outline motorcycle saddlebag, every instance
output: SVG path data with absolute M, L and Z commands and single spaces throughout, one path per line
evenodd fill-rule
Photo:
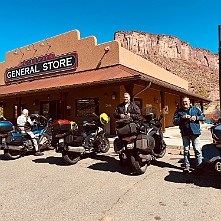
M 136 148 L 140 149 L 146 152 L 151 153 L 155 145 L 155 141 L 154 138 L 148 135 L 143 134 L 139 134 L 137 137 L 136 142 Z
M 122 127 L 118 128 L 117 129 L 117 135 L 120 137 L 130 136 L 137 133 L 137 127 L 135 123 L 130 123 Z
M 58 120 L 54 122 L 52 126 L 53 130 L 53 132 L 57 133 L 66 132 L 70 131 L 71 129 L 71 125 L 70 121 L 66 120 Z
M 75 133 L 69 135 L 65 137 L 65 143 L 66 143 L 71 146 L 81 146 L 83 142 L 83 136 L 79 133 L 75 132 Z
M 22 145 L 23 141 L 23 134 L 14 132 L 10 132 L 7 137 L 6 139 L 6 143 L 10 145 Z
M 11 122 L 7 121 L 0 121 L 0 133 L 4 133 L 9 132 L 13 130 L 13 126 Z

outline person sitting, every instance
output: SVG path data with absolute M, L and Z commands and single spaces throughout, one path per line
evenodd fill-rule
M 36 140 L 35 136 L 31 130 L 31 129 L 34 124 L 34 119 L 31 119 L 28 115 L 29 111 L 26 109 L 25 108 L 22 112 L 22 113 L 17 119 L 17 126 L 21 129 L 22 133 L 27 133 L 31 138 L 35 151 L 35 156 L 40 156 L 45 155 L 41 152 L 40 151 L 37 140 Z

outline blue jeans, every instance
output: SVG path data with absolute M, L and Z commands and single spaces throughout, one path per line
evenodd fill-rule
M 189 154 L 190 146 L 190 142 L 191 140 L 192 144 L 195 155 L 197 166 L 199 166 L 202 162 L 202 158 L 200 146 L 200 139 L 199 135 L 192 135 L 188 136 L 182 136 L 184 149 L 184 165 L 185 167 L 190 166 L 190 152 Z

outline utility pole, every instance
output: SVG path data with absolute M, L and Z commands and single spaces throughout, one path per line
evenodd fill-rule
M 219 53 L 218 51 L 219 55 L 219 92 L 220 106 L 220 116 L 221 114 L 221 25 L 219 25 L 218 28 L 219 42 L 219 51 L 218 49 Z

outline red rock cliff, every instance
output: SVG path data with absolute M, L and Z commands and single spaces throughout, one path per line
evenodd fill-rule
M 183 42 L 179 39 L 175 37 L 163 35 L 151 34 L 143 32 L 139 32 L 135 31 L 129 32 L 119 31 L 115 33 L 114 39 L 120 41 L 122 47 L 126 48 L 134 53 L 139 55 L 160 66 L 173 73 L 185 79 L 189 82 L 189 90 L 193 92 L 209 98 L 214 101 L 219 99 L 219 91 L 218 68 L 218 54 L 214 54 L 207 50 L 200 48 L 192 48 L 187 42 Z

